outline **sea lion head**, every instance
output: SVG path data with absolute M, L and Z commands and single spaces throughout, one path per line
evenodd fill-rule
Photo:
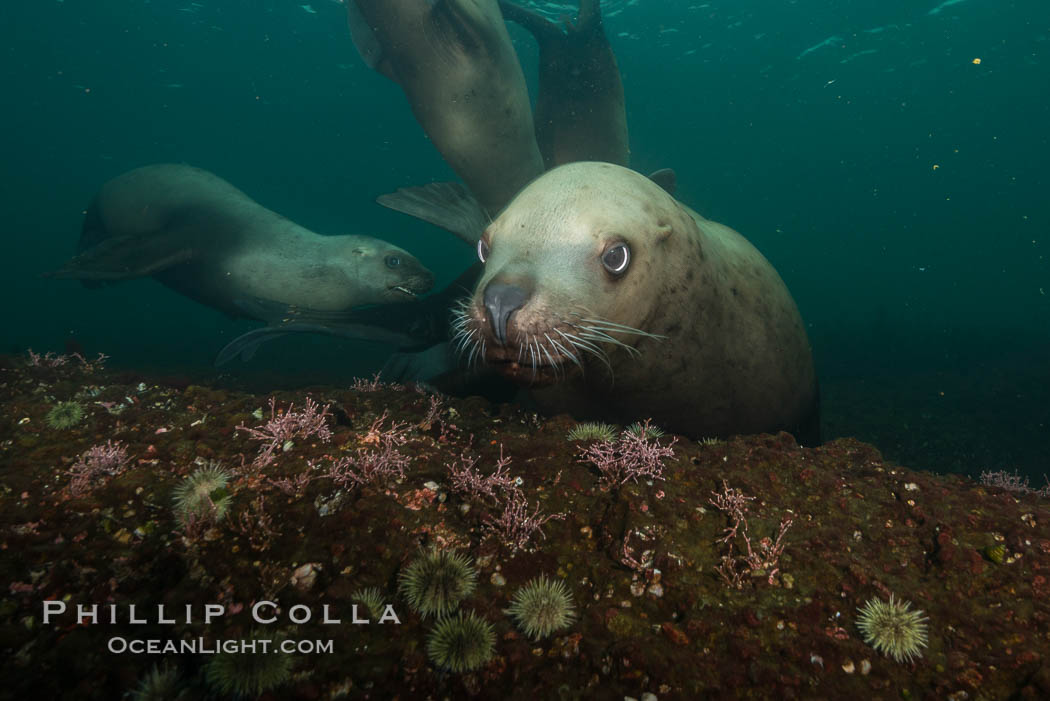
M 434 274 L 408 251 L 382 240 L 363 236 L 343 236 L 337 263 L 349 283 L 358 289 L 355 294 L 355 304 L 375 304 L 408 301 L 431 290 L 434 283 Z
M 479 358 L 513 380 L 539 386 L 595 368 L 606 368 L 615 378 L 615 367 L 626 359 L 636 363 L 661 338 L 661 321 L 669 315 L 666 305 L 680 303 L 677 283 L 696 259 L 696 224 L 688 213 L 658 185 L 634 171 L 608 163 L 582 162 L 558 167 L 538 178 L 521 192 L 484 231 L 477 248 L 485 269 L 473 294 L 459 308 L 454 322 L 457 346 L 471 363 Z

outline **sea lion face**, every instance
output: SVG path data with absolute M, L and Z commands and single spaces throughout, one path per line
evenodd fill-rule
M 371 304 L 407 301 L 426 293 L 433 287 L 434 276 L 423 264 L 406 250 L 380 240 L 363 237 L 348 236 L 341 266 L 347 279 L 361 288 L 357 304 Z
M 643 176 L 619 166 L 601 163 L 576 163 L 554 169 L 527 186 L 484 232 L 477 248 L 486 268 L 472 297 L 461 308 L 456 322 L 457 342 L 471 362 L 479 357 L 508 377 L 524 383 L 544 385 L 595 367 L 606 367 L 614 376 L 617 363 L 641 356 L 645 346 L 660 338 L 651 330 L 652 320 L 664 317 L 661 306 L 673 302 L 660 292 L 689 265 L 693 220 L 667 193 Z

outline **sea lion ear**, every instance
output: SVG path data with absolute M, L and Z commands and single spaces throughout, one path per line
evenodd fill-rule
M 648 177 L 670 195 L 674 197 L 677 187 L 677 182 L 675 170 L 669 168 L 665 168 L 653 172 Z
M 656 242 L 662 242 L 668 239 L 672 235 L 674 228 L 672 224 L 661 219 L 654 233 Z

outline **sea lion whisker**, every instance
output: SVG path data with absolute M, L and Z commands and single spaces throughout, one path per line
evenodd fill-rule
M 527 349 L 528 357 L 532 370 L 532 377 L 535 378 L 536 370 L 536 365 L 534 351 L 532 345 L 531 339 L 529 334 L 525 334 L 525 346 Z
M 555 331 L 564 337 L 573 347 L 589 353 L 599 359 L 608 368 L 610 375 L 613 374 L 612 367 L 607 355 L 604 350 L 592 343 L 577 337 L 574 333 L 571 337 L 560 330 L 556 329 Z
M 478 347 L 477 333 L 477 329 L 470 329 L 459 334 L 454 346 L 457 354 L 461 358 L 467 354 L 467 366 L 470 367 L 473 362 L 473 359 Z M 467 353 L 469 347 L 471 353 Z
M 567 358 L 582 370 L 582 365 L 576 355 L 576 354 L 566 348 L 560 343 L 549 336 L 549 334 L 543 334 L 547 340 L 559 353 L 561 355 Z
M 555 376 L 558 377 L 560 376 L 560 370 L 559 366 L 555 362 L 553 357 L 549 352 L 546 345 L 539 346 L 547 360 L 550 366 L 555 372 Z
M 574 334 L 570 336 L 561 331 L 556 329 L 556 332 L 563 336 L 573 347 L 580 348 L 596 355 L 604 357 L 607 354 L 597 345 L 585 340 Z
M 468 348 L 474 345 L 469 336 L 465 336 L 456 343 L 456 355 L 462 358 L 466 355 Z
M 476 333 L 476 329 L 468 328 L 464 326 L 463 327 L 459 327 L 453 335 L 451 340 L 454 342 L 467 338 Z
M 636 356 L 640 356 L 640 352 L 636 349 L 602 332 L 594 330 L 589 330 L 580 334 L 581 337 L 586 339 L 609 343 L 613 345 L 621 347 L 625 349 L 630 353 Z
M 467 365 L 468 369 L 473 368 L 475 363 L 475 359 L 482 345 L 478 343 L 472 338 L 471 346 L 471 350 L 467 361 Z
M 643 330 L 609 321 L 594 319 L 581 319 L 588 327 L 608 331 L 615 331 L 661 340 L 668 338 L 663 335 L 650 333 Z
M 476 344 L 476 330 L 472 329 L 472 330 L 458 334 L 458 340 L 455 340 L 455 346 L 458 355 L 462 356 L 464 353 L 468 345 L 472 344 Z

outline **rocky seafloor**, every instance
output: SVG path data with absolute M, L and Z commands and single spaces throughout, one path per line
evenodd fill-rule
M 728 698 L 1000 699 L 1050 697 L 1050 509 L 1045 498 L 887 463 L 874 447 L 847 438 L 804 449 L 785 433 L 696 442 L 674 436 L 570 440 L 571 417 L 540 417 L 516 407 L 372 382 L 262 395 L 107 371 L 96 362 L 0 358 L 0 647 L 3 651 L 0 697 L 72 699 L 256 697 L 280 699 L 375 698 L 625 699 Z M 563 582 L 572 606 L 539 637 L 510 612 L 517 591 L 540 575 Z M 915 611 L 895 659 L 860 630 L 858 609 L 893 597 Z M 413 566 L 438 552 L 455 552 L 471 574 L 469 587 L 455 580 L 414 592 Z M 295 654 L 217 654 L 221 641 L 263 639 L 295 642 Z M 476 625 L 449 638 L 451 611 Z M 158 646 L 158 652 L 110 651 L 133 640 Z M 447 612 L 418 613 L 418 599 L 447 602 Z M 630 451 L 649 449 L 648 464 L 632 474 Z M 162 654 L 164 644 L 198 644 L 196 653 Z M 222 479 L 195 493 L 187 484 L 218 472 Z M 381 623 L 371 609 L 381 602 L 397 617 Z M 98 605 L 96 621 L 76 616 L 77 606 Z M 205 622 L 209 604 L 223 611 Z

